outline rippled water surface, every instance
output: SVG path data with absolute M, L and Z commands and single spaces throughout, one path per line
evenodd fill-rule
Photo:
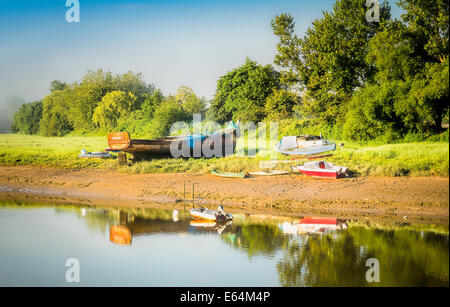
M 181 211 L 174 215 L 172 210 L 141 209 L 95 208 L 70 205 L 55 205 L 0 202 L 0 286 L 71 286 L 75 285 L 92 286 L 285 286 L 449 286 L 449 245 L 448 226 L 396 224 L 372 224 L 339 220 L 338 229 L 311 229 L 307 232 L 297 231 L 296 220 L 272 217 L 236 215 L 232 224 L 220 225 L 190 220 L 188 212 Z M 64 266 L 69 258 L 78 259 L 80 266 L 80 284 L 66 283 L 66 272 L 74 267 Z M 379 283 L 366 281 L 366 261 L 372 258 L 379 260 Z

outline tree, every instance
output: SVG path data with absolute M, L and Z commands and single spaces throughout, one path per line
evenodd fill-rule
M 445 62 L 448 58 L 449 50 L 449 2 L 446 0 L 399 0 L 399 5 L 405 12 L 401 17 L 407 25 L 409 30 L 415 38 L 418 47 L 417 52 L 422 55 L 424 61 L 428 61 L 432 60 L 441 62 Z
M 275 17 L 272 22 L 272 28 L 274 33 L 280 40 L 277 46 L 278 53 L 275 59 L 275 63 L 284 69 L 283 74 L 283 81 L 290 86 L 294 85 L 306 89 L 309 103 L 303 111 L 309 115 L 323 117 L 332 122 L 340 110 L 339 104 L 348 99 L 355 88 L 363 85 L 373 75 L 373 68 L 365 62 L 369 40 L 380 30 L 380 24 L 367 22 L 366 17 L 367 8 L 364 1 L 356 0 L 337 0 L 331 12 L 324 12 L 323 17 L 314 21 L 301 40 L 294 33 L 295 24 L 291 15 L 283 14 Z M 390 17 L 390 7 L 385 1 L 380 9 L 381 25 Z
M 266 116 L 265 105 L 267 97 L 271 95 L 274 89 L 280 89 L 280 78 L 279 73 L 275 71 L 271 65 L 264 66 L 260 65 L 253 61 L 247 59 L 244 65 L 230 72 L 223 76 L 218 80 L 216 94 L 211 106 L 213 114 L 209 113 L 209 118 L 216 121 L 223 121 L 234 120 L 253 121 L 255 122 L 263 120 Z
M 181 86 L 178 90 L 175 96 L 175 100 L 179 103 L 186 114 L 190 117 L 194 114 L 204 114 L 205 110 L 205 100 L 200 98 L 196 96 L 194 92 L 191 88 L 186 86 Z
M 274 90 L 274 92 L 266 99 L 266 103 L 265 108 L 268 120 L 279 120 L 288 118 L 292 115 L 294 106 L 298 104 L 299 98 L 297 94 L 293 92 L 285 90 Z
M 396 120 L 395 124 L 405 130 L 417 131 L 423 133 L 440 132 L 443 118 L 448 111 L 448 93 L 449 89 L 448 66 L 448 2 L 437 0 L 428 1 L 414 0 L 402 0 L 399 4 L 405 9 L 406 13 L 402 15 L 403 21 L 394 21 L 386 23 L 385 27 L 370 42 L 366 61 L 376 69 L 375 77 L 369 86 L 374 88 L 374 92 L 382 92 L 384 88 L 395 87 L 401 90 L 401 95 L 396 95 L 393 100 L 386 101 L 394 111 Z M 384 116 L 381 112 L 378 116 Z
M 67 85 L 67 84 L 61 81 L 55 80 L 50 83 L 50 92 L 53 92 L 57 90 L 63 90 Z
M 61 136 L 66 134 L 73 130 L 73 126 L 69 119 L 68 104 L 71 94 L 71 88 L 67 87 L 62 90 L 56 90 L 52 92 L 48 95 L 44 97 L 42 101 L 43 105 L 42 118 L 40 122 L 40 130 L 42 135 L 47 136 Z
M 154 115 L 149 127 L 149 131 L 150 135 L 154 137 L 158 137 L 167 136 L 170 131 L 171 125 L 179 121 L 183 121 L 187 115 L 183 111 L 180 104 L 176 101 L 174 97 L 170 97 L 167 99 L 156 108 Z
M 117 126 L 118 120 L 122 117 L 128 114 L 132 110 L 135 103 L 137 99 L 132 93 L 128 93 L 121 91 L 112 91 L 105 95 L 102 99 L 101 103 L 99 103 L 94 112 L 92 119 L 97 126 L 101 128 L 110 130 Z
M 14 115 L 12 127 L 13 132 L 17 132 L 27 134 L 29 135 L 38 134 L 40 126 L 40 121 L 42 117 L 42 112 L 43 106 L 42 101 L 38 101 L 26 104 L 23 104 L 20 108 Z

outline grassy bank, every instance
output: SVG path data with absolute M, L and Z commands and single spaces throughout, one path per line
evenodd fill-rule
M 360 144 L 354 143 L 346 144 L 343 149 L 339 148 L 334 152 L 334 156 L 328 159 L 336 164 L 346 166 L 357 175 L 364 176 L 449 176 L 449 142 L 416 142 L 414 143 L 384 144 Z M 76 168 L 88 167 L 116 169 L 117 165 L 114 159 L 99 160 L 95 159 L 77 159 L 81 149 L 92 151 L 104 150 L 106 146 L 106 137 L 48 137 L 1 134 L 0 139 L 0 165 L 10 166 L 25 165 L 34 165 L 69 168 Z M 122 167 L 118 171 L 135 173 L 168 172 L 183 172 L 206 173 L 213 169 L 217 169 L 229 171 L 252 171 L 260 169 L 259 165 L 263 158 L 247 158 L 230 157 L 218 159 L 160 159 L 135 163 L 129 167 Z M 290 169 L 290 164 L 281 164 L 276 168 L 285 169 Z M 279 160 L 286 160 L 290 157 L 279 155 Z

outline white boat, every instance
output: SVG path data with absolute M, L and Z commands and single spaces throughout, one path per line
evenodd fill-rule
M 315 177 L 320 178 L 330 178 L 335 179 L 344 177 L 348 176 L 348 168 L 341 166 L 335 166 L 332 162 L 318 161 L 316 162 L 308 162 L 301 166 L 293 166 L 292 169 L 294 171 L 298 171 L 302 173 L 307 176 Z
M 204 208 L 194 208 L 190 210 L 190 212 L 191 216 L 195 219 L 201 220 L 212 221 L 228 221 L 233 219 L 232 215 L 228 213 L 220 213 L 217 211 Z
M 275 150 L 280 153 L 287 155 L 300 155 L 302 156 L 313 155 L 328 151 L 332 151 L 336 149 L 336 144 L 332 143 L 325 139 L 324 140 L 321 136 L 304 135 L 300 136 L 286 136 L 281 139 L 279 143 L 275 146 Z

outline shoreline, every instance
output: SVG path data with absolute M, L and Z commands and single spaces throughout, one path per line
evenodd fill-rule
M 108 170 L 92 169 L 69 170 L 65 169 L 22 166 L 8 167 L 0 166 L 0 199 L 73 203 L 94 205 L 147 208 L 178 209 L 185 205 L 192 206 L 192 184 L 195 184 L 195 204 L 212 207 L 222 204 L 231 212 L 240 212 L 252 214 L 265 214 L 296 217 L 304 215 L 332 216 L 354 218 L 387 219 L 402 222 L 449 223 L 449 177 L 363 177 L 335 180 L 316 180 L 297 175 L 236 179 L 219 178 L 211 175 L 200 175 L 183 173 L 163 174 L 131 174 Z M 186 183 L 186 197 L 184 191 L 184 183 Z

